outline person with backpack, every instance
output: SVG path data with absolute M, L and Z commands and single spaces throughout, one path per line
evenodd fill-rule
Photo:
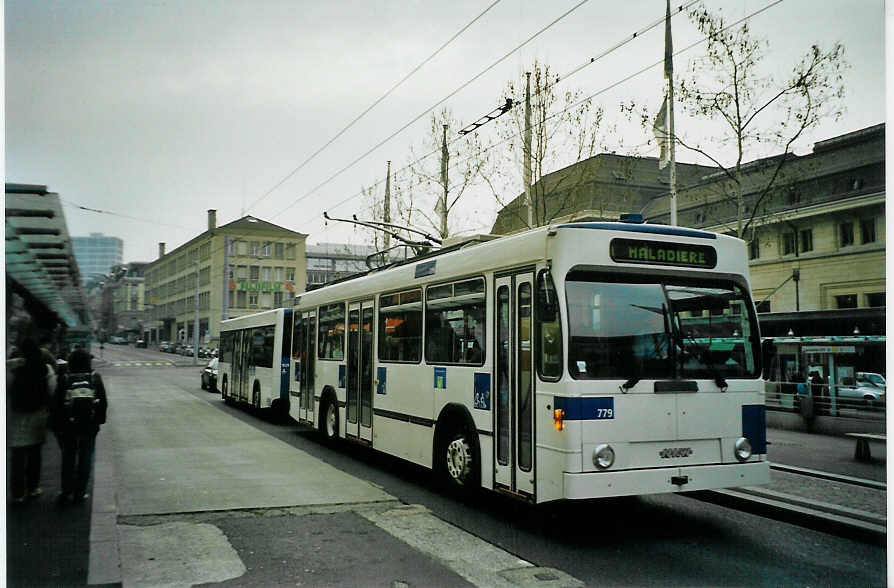
M 49 401 L 56 389 L 56 379 L 54 369 L 45 362 L 36 340 L 26 335 L 19 343 L 17 350 L 7 361 L 7 445 L 10 450 L 10 490 L 13 502 L 19 504 L 41 495 L 40 478 L 42 459 L 41 450 L 45 440 L 49 411 Z
M 82 502 L 88 498 L 87 487 L 92 467 L 96 436 L 100 426 L 106 422 L 107 400 L 105 389 L 100 375 L 92 370 L 92 357 L 85 349 L 77 348 L 69 355 L 67 371 L 61 379 L 54 399 L 52 423 L 62 451 L 62 491 L 58 499 L 60 503 Z

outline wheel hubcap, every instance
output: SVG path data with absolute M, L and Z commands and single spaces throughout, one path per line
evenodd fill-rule
M 464 437 L 460 437 L 449 443 L 447 447 L 447 457 L 446 464 L 449 475 L 459 484 L 465 484 L 468 479 L 472 463 L 471 448 Z
M 334 406 L 331 403 L 328 407 L 326 417 L 326 432 L 328 437 L 334 437 L 336 433 L 336 414 Z

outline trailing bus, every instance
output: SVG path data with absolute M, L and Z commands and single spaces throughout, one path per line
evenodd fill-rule
M 316 427 L 328 439 L 353 441 L 432 469 L 458 489 L 486 488 L 531 502 L 684 491 L 768 483 L 765 405 L 758 324 L 750 292 L 746 250 L 742 240 L 703 231 L 638 222 L 568 222 L 495 239 L 471 240 L 301 294 L 294 299 L 289 414 L 298 421 Z
M 291 309 L 277 309 L 222 321 L 219 351 L 218 380 L 224 402 L 248 405 L 258 411 L 267 410 L 278 416 L 287 414 L 289 401 L 289 368 L 293 321 Z

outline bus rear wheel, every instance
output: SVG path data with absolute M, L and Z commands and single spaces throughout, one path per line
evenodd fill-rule
M 338 436 L 338 411 L 337 404 L 330 398 L 325 401 L 321 411 L 321 416 L 320 429 L 326 441 L 331 443 L 337 440 Z

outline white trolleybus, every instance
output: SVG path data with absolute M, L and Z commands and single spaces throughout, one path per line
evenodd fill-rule
M 293 418 L 316 427 L 329 439 L 344 438 L 433 469 L 459 488 L 487 488 L 532 502 L 683 491 L 767 483 L 765 409 L 758 326 L 750 292 L 745 244 L 740 239 L 694 230 L 651 224 L 588 222 L 555 225 L 489 241 L 464 243 L 302 294 L 295 299 L 289 411 Z
M 277 309 L 222 321 L 219 351 L 218 377 L 222 398 L 225 402 L 249 405 L 257 410 L 270 409 L 276 413 L 284 414 L 288 411 L 289 395 L 289 364 L 293 321 L 291 309 Z

